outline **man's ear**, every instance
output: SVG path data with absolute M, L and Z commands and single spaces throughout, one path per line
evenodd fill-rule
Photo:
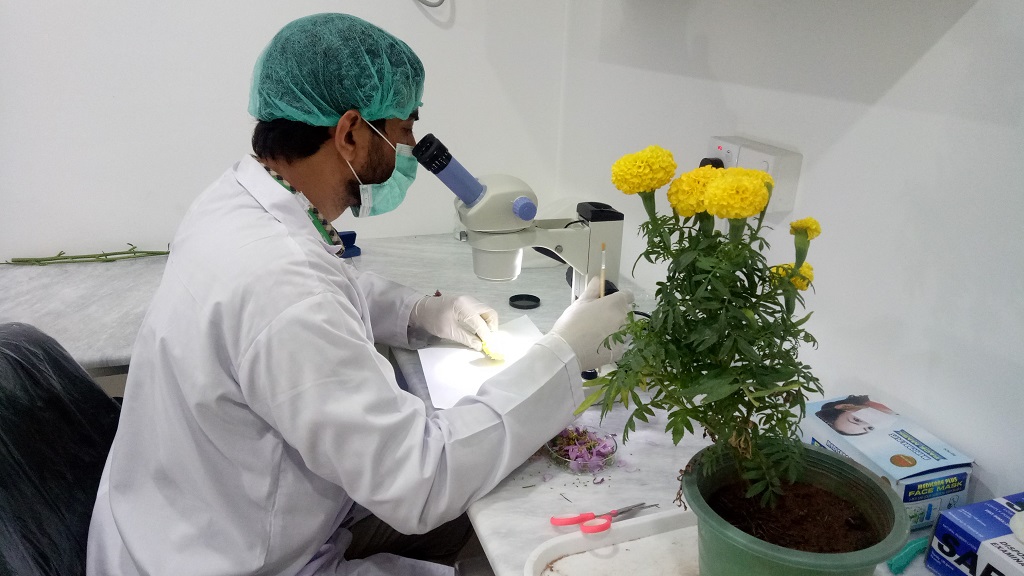
M 361 123 L 362 119 L 360 113 L 356 110 L 352 109 L 345 112 L 340 118 L 335 128 L 332 138 L 335 147 L 339 154 L 346 160 L 350 162 L 354 161 L 356 157 L 356 142 L 357 136 L 356 129 Z

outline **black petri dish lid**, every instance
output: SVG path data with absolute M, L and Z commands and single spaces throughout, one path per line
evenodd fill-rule
M 509 306 L 518 309 L 532 309 L 540 307 L 540 298 L 531 294 L 517 294 L 509 297 Z

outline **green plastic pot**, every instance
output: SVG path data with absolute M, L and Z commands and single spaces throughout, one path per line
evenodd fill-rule
M 818 575 L 841 576 L 871 576 L 878 564 L 891 558 L 904 546 L 909 530 L 909 519 L 902 503 L 891 489 L 865 468 L 848 459 L 817 447 L 806 446 L 805 469 L 799 480 L 829 490 L 859 507 L 874 528 L 887 535 L 879 544 L 855 552 L 830 554 L 805 552 L 774 545 L 747 534 L 725 521 L 708 506 L 704 496 L 712 494 L 721 486 L 737 480 L 734 460 L 725 458 L 719 467 L 708 474 L 701 468 L 702 451 L 690 460 L 691 472 L 683 476 L 682 489 L 688 504 L 698 518 L 698 549 L 701 576 L 811 576 Z

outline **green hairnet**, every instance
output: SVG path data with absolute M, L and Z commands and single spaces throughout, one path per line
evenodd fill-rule
M 259 120 L 287 119 L 315 126 L 334 126 L 347 110 L 356 109 L 368 121 L 390 118 L 407 118 L 421 103 L 425 72 L 420 60 L 408 45 L 375 25 L 348 14 L 325 13 L 303 17 L 288 24 L 271 40 L 255 64 L 250 94 L 249 113 Z

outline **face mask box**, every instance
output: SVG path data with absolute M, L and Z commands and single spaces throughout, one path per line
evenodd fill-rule
M 943 511 L 939 517 L 927 556 L 926 567 L 939 576 L 1024 576 L 1024 545 L 1011 531 L 1009 523 L 1014 514 L 1024 511 L 1024 492 L 969 505 L 953 510 Z
M 820 446 L 848 457 L 872 471 L 890 485 L 905 504 L 912 530 L 933 526 L 941 511 L 967 504 L 967 491 L 973 459 L 962 454 L 882 404 L 871 400 L 866 396 L 850 396 L 845 398 L 807 403 L 807 417 L 801 422 L 802 438 L 805 443 Z

